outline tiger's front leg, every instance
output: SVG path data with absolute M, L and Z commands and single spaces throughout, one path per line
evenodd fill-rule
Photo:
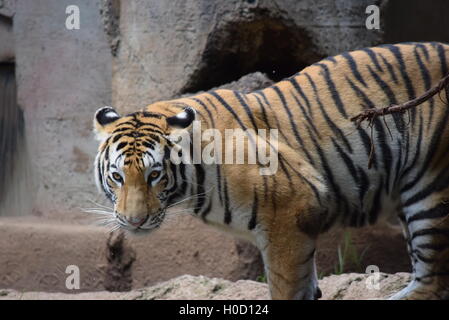
M 293 225 L 293 229 L 281 228 L 277 231 L 271 230 L 265 244 L 261 249 L 265 267 L 265 271 L 272 299 L 281 300 L 291 299 L 302 300 L 312 300 L 321 298 L 321 292 L 318 286 L 315 263 L 315 240 L 307 235 L 297 230 L 292 230 L 297 226 Z

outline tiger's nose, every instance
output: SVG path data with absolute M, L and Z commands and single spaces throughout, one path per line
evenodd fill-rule
M 144 224 L 147 220 L 149 216 L 150 215 L 147 215 L 143 217 L 129 217 L 121 216 L 124 220 L 130 224 L 135 227 L 139 227 Z

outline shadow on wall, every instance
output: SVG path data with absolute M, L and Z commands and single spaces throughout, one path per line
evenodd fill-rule
M 384 21 L 386 33 L 384 39 L 385 43 L 392 43 L 412 41 L 437 41 L 449 43 L 449 21 L 448 17 L 449 7 L 449 1 L 445 0 L 432 0 L 431 2 L 419 0 L 396 0 L 389 1 L 383 11 L 385 12 Z
M 194 93 L 200 91 L 206 91 L 210 89 L 239 79 L 243 76 L 257 71 L 266 74 L 272 81 L 276 82 L 293 75 L 305 67 L 321 59 L 323 57 L 316 53 L 310 39 L 305 31 L 287 20 L 279 18 L 266 17 L 262 14 L 255 19 L 249 21 L 231 22 L 217 28 L 209 34 L 206 47 L 202 55 L 200 65 L 193 74 L 181 93 Z
M 26 148 L 25 136 L 24 117 L 22 109 L 17 105 L 17 94 L 15 72 L 15 67 L 14 63 L 0 63 L 0 216 L 13 216 L 29 214 L 32 207 L 30 175 L 28 163 L 28 156 Z

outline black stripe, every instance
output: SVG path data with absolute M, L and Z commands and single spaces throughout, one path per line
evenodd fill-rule
M 115 135 L 112 139 L 112 143 L 114 143 L 118 141 L 118 140 L 124 136 L 124 134 L 119 134 Z
M 371 75 L 374 79 L 377 84 L 385 94 L 389 100 L 390 104 L 397 104 L 396 97 L 393 91 L 390 86 L 386 82 L 382 80 L 376 72 L 374 72 L 370 66 L 367 66 L 368 69 Z M 402 127 L 398 127 L 398 131 L 400 128 Z M 371 106 L 374 107 L 376 106 Z
M 401 179 L 407 175 L 412 169 L 416 168 L 416 164 L 421 154 L 421 146 L 423 139 L 423 122 L 421 121 L 420 123 L 417 141 L 417 144 L 413 159 L 409 166 L 404 169 L 400 177 Z M 408 157 L 407 160 L 408 162 Z
M 391 51 L 395 57 L 399 64 L 399 69 L 401 76 L 403 79 L 406 86 L 406 90 L 408 95 L 408 99 L 410 100 L 414 98 L 416 96 L 414 88 L 409 76 L 407 72 L 406 66 L 401 52 L 399 48 L 400 47 L 398 47 L 394 45 L 385 45 L 384 47 Z M 416 108 L 412 108 L 411 112 L 412 118 L 412 123 L 414 123 L 416 114 Z
M 343 162 L 346 166 L 350 174 L 354 181 L 355 182 L 359 181 L 358 180 L 358 176 L 356 168 L 354 165 L 353 161 L 343 150 L 338 144 L 333 137 L 331 140 L 338 154 L 343 161 Z
M 289 139 L 286 137 L 282 127 L 281 126 L 279 120 L 276 115 L 276 112 L 273 110 L 271 105 L 267 99 L 263 91 L 258 91 L 260 92 L 255 93 L 261 96 L 265 104 L 266 105 L 270 108 L 271 112 L 271 117 L 274 118 L 274 119 L 276 123 L 276 127 L 273 129 L 278 129 L 279 132 L 281 136 L 285 142 L 289 147 L 293 147 L 292 146 Z
M 417 174 L 414 179 L 404 186 L 401 190 L 402 193 L 409 190 L 415 186 L 419 180 L 423 177 L 425 173 L 428 169 L 432 160 L 433 160 L 438 150 L 438 146 L 445 130 L 446 129 L 449 117 L 449 111 L 446 107 L 444 112 L 445 112 L 443 117 L 437 125 L 434 131 L 430 141 L 427 145 L 428 145 L 428 151 L 425 158 L 420 170 Z
M 141 141 L 144 146 L 152 150 L 154 150 L 155 144 L 150 141 L 143 140 Z
M 121 142 L 121 144 L 120 142 L 116 148 L 116 151 L 118 151 L 127 146 L 129 144 L 126 142 Z
M 104 149 L 104 153 L 105 161 L 109 161 L 109 150 L 110 146 L 109 145 Z
M 414 51 L 415 58 L 420 70 L 425 86 L 426 90 L 429 90 L 431 86 L 431 80 L 430 75 L 428 70 L 424 65 L 418 53 L 417 48 Z
M 423 52 L 427 61 L 429 61 L 430 57 L 429 52 L 427 49 L 427 45 L 429 44 L 424 44 L 418 43 L 417 42 L 416 47 L 422 49 Z
M 351 71 L 357 80 L 365 86 L 363 87 L 367 87 L 367 85 L 360 73 L 358 69 L 356 61 L 354 59 L 349 52 L 345 52 L 347 53 L 343 53 L 342 55 L 347 61 L 350 67 Z
M 203 210 L 205 211 L 201 212 L 201 217 L 203 221 L 206 221 L 206 218 L 209 213 L 210 213 L 212 206 L 212 199 L 210 199 L 208 203 L 208 206 Z
M 371 144 L 372 142 L 369 135 L 366 133 L 365 129 L 361 128 L 362 127 L 357 127 L 357 131 L 359 135 L 365 150 L 367 156 L 369 156 L 369 155 L 371 151 Z M 377 169 L 378 165 L 377 164 L 377 156 L 376 149 L 374 149 L 372 159 L 372 167 L 375 169 Z
M 165 161 L 163 162 L 164 168 L 167 172 L 167 176 L 168 176 L 168 172 L 166 163 L 168 162 L 170 164 L 170 168 L 171 174 L 173 177 L 173 186 L 169 189 L 165 191 L 168 193 L 169 193 L 169 200 L 173 193 L 177 191 L 178 187 L 178 181 L 176 171 L 177 170 L 176 166 L 173 162 L 168 160 L 168 158 L 166 159 L 169 161 Z M 168 149 L 168 147 L 165 148 Z
M 422 229 L 415 232 L 411 235 L 411 239 L 409 240 L 412 240 L 418 237 L 427 236 L 436 236 L 440 235 L 449 238 L 449 229 L 430 228 L 428 229 Z
M 428 70 L 422 61 L 422 60 L 418 52 L 418 48 L 424 48 L 425 51 L 425 47 L 421 45 L 421 46 L 416 45 L 414 52 L 415 58 L 420 70 L 424 83 L 426 91 L 430 89 L 431 87 L 431 77 Z M 429 108 L 429 113 L 428 128 L 429 130 L 432 126 L 432 121 L 434 110 L 434 100 L 433 98 L 429 100 L 430 105 Z M 419 112 L 420 127 L 422 126 L 423 118 L 422 112 L 422 108 L 419 108 L 418 112 Z
M 310 117 L 313 118 L 313 110 L 311 107 L 309 100 L 299 84 L 298 83 L 295 77 L 291 77 L 293 78 L 286 79 L 292 84 L 295 89 L 299 94 L 304 101 L 305 101 Z
M 205 109 L 209 117 L 212 127 L 214 128 L 216 127 L 215 124 L 213 116 L 211 112 L 204 102 L 199 99 L 199 98 L 194 97 L 190 98 L 195 101 L 201 106 Z
M 219 196 L 220 204 L 223 205 L 222 189 L 222 185 L 221 180 L 222 182 L 221 175 L 221 169 L 220 165 L 216 164 L 216 175 L 218 188 L 218 192 Z
M 329 92 L 331 93 L 331 96 L 337 108 L 341 115 L 345 118 L 347 118 L 347 115 L 339 94 L 332 79 L 328 68 L 325 64 L 317 63 L 316 66 L 319 66 L 322 70 L 321 74 L 322 74 L 327 84 Z
M 381 66 L 378 61 L 376 52 L 375 52 L 369 48 L 365 48 L 361 50 L 366 53 L 370 58 L 371 60 L 374 64 L 379 72 L 384 72 Z
M 232 214 L 230 208 L 229 198 L 227 182 L 225 176 L 224 179 L 224 200 L 225 206 L 224 219 L 224 223 L 226 224 L 230 224 L 232 221 Z
M 290 93 L 293 97 L 295 101 L 299 107 L 303 114 L 306 119 L 306 122 L 307 126 L 310 126 L 319 139 L 321 136 L 313 121 L 309 116 L 302 105 L 299 100 L 296 96 L 291 90 Z
M 256 99 L 259 106 L 261 110 L 262 114 L 263 120 L 266 124 L 269 129 L 271 127 L 269 121 L 266 111 L 266 110 L 263 104 L 260 99 L 257 95 L 254 95 L 255 99 Z
M 373 122 L 377 135 L 377 139 L 380 143 L 380 146 L 382 150 L 381 154 L 382 158 L 382 162 L 387 174 L 386 181 L 386 187 L 389 193 L 389 186 L 390 186 L 389 182 L 391 170 L 390 164 L 393 159 L 393 154 L 388 143 L 386 143 L 386 134 L 381 121 L 377 117 Z M 361 97 L 366 107 L 370 108 L 374 107 L 374 103 L 366 96 L 364 92 L 360 89 L 349 79 L 347 79 L 351 87 L 359 97 Z M 398 126 L 401 126 L 402 122 L 399 122 Z M 377 79 L 381 82 L 383 80 Z M 374 141 L 370 143 L 375 143 Z M 370 71 L 372 71 L 370 67 Z
M 232 115 L 243 130 L 245 130 L 247 129 L 245 125 L 241 120 L 237 114 L 233 109 L 217 92 L 213 91 L 212 91 L 208 93 L 216 98 L 225 108 Z
M 392 154 L 393 154 L 388 143 L 386 143 L 386 135 L 381 120 L 378 118 L 376 118 L 373 123 L 375 128 L 378 135 L 378 140 L 382 149 L 382 153 L 383 163 L 387 171 L 386 184 L 387 190 L 389 190 L 390 169 L 391 169 L 389 165 L 393 159 Z M 386 95 L 389 100 L 389 104 L 397 104 L 395 96 L 389 85 L 380 78 L 377 73 L 372 70 L 370 66 L 368 66 L 368 69 L 375 81 L 382 90 Z M 404 133 L 405 124 L 401 114 L 393 115 L 393 120 L 395 124 L 397 130 L 403 137 Z M 354 84 L 354 88 L 360 95 L 368 106 L 369 107 L 375 107 L 374 103 Z M 398 146 L 401 147 L 401 144 Z
M 366 194 L 370 187 L 370 182 L 368 177 L 364 170 L 360 167 L 358 165 L 357 169 L 358 173 L 359 180 L 358 178 L 357 184 L 359 192 L 359 201 L 361 210 L 364 211 L 364 198 Z
M 441 69 L 442 75 L 443 76 L 447 75 L 448 71 L 447 61 L 446 59 L 444 47 L 439 43 L 433 43 L 432 45 L 437 47 L 437 51 L 440 61 L 441 65 Z
M 146 111 L 144 111 L 140 114 L 144 117 L 150 118 L 154 118 L 161 119 L 163 115 L 155 113 Z M 137 116 L 137 113 L 134 115 Z M 137 118 L 134 119 L 137 120 Z
M 255 119 L 250 108 L 246 102 L 245 103 L 244 99 L 240 93 L 236 91 L 233 91 L 234 94 L 237 99 L 244 109 L 250 120 L 253 126 L 257 133 L 257 129 L 258 127 L 255 121 Z
M 165 133 L 159 130 L 156 130 L 151 127 L 152 128 L 144 128 L 149 125 L 143 125 L 143 126 L 139 128 L 139 130 L 146 133 L 150 133 L 154 134 L 155 133 L 159 135 L 164 135 Z
M 174 176 L 177 187 L 178 187 L 175 193 L 170 195 L 167 201 L 170 205 L 174 201 L 181 196 L 186 194 L 187 188 L 187 182 L 185 174 L 185 164 L 181 162 L 179 165 L 172 167 L 175 171 L 174 172 Z M 178 184 L 178 180 L 177 176 L 178 172 L 180 176 L 182 181 L 180 187 Z
M 408 199 L 404 201 L 403 206 L 406 207 L 414 204 L 415 203 L 424 199 L 433 193 L 441 191 L 449 187 L 449 176 L 448 172 L 449 168 L 449 165 L 440 171 L 435 180 L 424 188 Z
M 281 169 L 284 173 L 285 174 L 289 184 L 290 189 L 288 190 L 292 190 L 293 186 L 292 179 L 290 174 L 287 169 L 285 165 L 284 160 L 283 158 L 279 157 L 279 163 L 281 167 Z M 287 161 L 286 163 L 288 163 Z
M 393 182 L 393 186 L 397 186 L 400 177 L 402 165 L 402 148 L 398 148 L 398 153 L 397 158 L 396 165 L 394 169 L 394 175 Z M 399 144 L 400 145 L 401 145 L 400 141 Z
M 297 129 L 296 125 L 294 121 L 294 118 L 288 106 L 285 98 L 283 94 L 277 86 L 274 86 L 270 88 L 272 88 L 280 98 L 282 105 L 287 114 L 290 124 L 297 142 L 302 147 L 303 151 L 310 162 L 311 163 L 313 164 L 314 162 L 313 158 L 308 151 Z
M 391 77 L 391 78 L 395 84 L 399 83 L 393 67 L 388 61 L 382 54 L 379 54 L 383 62 L 387 67 L 389 73 Z
M 422 220 L 427 219 L 432 219 L 443 218 L 449 216 L 449 205 L 446 203 L 441 203 L 434 208 L 423 211 L 422 211 L 414 215 L 409 217 L 406 219 L 406 223 L 408 224 L 414 221 Z
M 116 133 L 121 132 L 128 130 L 134 130 L 134 127 L 130 126 L 132 127 L 122 127 L 122 124 L 120 124 L 118 128 L 115 129 L 112 133 L 112 135 Z
M 439 251 L 443 250 L 449 247 L 447 243 L 423 243 L 417 245 L 417 248 L 430 250 Z
M 335 195 L 335 199 L 337 199 L 337 210 L 343 213 L 347 213 L 349 207 L 348 202 L 346 198 L 341 191 L 334 178 L 334 176 L 327 160 L 321 148 L 315 138 L 311 135 L 311 139 L 319 156 L 321 160 L 321 165 L 325 173 L 325 177 L 333 191 Z
M 310 76 L 306 73 L 304 74 L 307 78 L 313 89 L 316 101 L 322 114 L 324 118 L 335 135 L 342 139 L 346 147 L 349 151 L 351 153 L 353 152 L 352 148 L 347 138 L 343 133 L 341 129 L 333 122 L 327 113 L 319 97 L 319 94 L 316 86 L 314 82 Z
M 255 227 L 257 223 L 257 218 L 258 204 L 258 200 L 257 193 L 256 189 L 254 189 L 254 193 L 252 207 L 251 214 L 251 218 L 248 224 L 248 228 L 249 230 L 253 230 Z

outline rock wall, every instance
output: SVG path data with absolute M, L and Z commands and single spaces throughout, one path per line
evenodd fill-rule
M 86 201 L 93 198 L 96 193 L 95 185 L 92 179 L 92 164 L 96 150 L 96 143 L 91 136 L 92 116 L 96 109 L 111 103 L 111 93 L 112 59 L 106 36 L 103 31 L 99 9 L 99 1 L 44 0 L 40 1 L 17 0 L 15 7 L 13 34 L 15 39 L 15 56 L 18 92 L 18 102 L 25 114 L 26 137 L 32 162 L 34 194 L 23 197 L 35 197 L 34 214 L 72 220 Z M 65 25 L 66 19 L 66 6 L 77 4 L 80 10 L 80 30 L 68 30 Z
M 128 111 L 143 107 L 156 100 L 169 98 L 183 93 L 204 90 L 236 80 L 249 73 L 257 71 L 263 72 L 276 81 L 292 74 L 323 57 L 347 50 L 371 45 L 381 42 L 381 32 L 365 30 L 365 7 L 374 1 L 362 0 L 330 1 L 296 0 L 180 0 L 176 1 L 144 0 L 119 1 L 105 0 L 103 13 L 105 26 L 114 55 L 113 64 L 113 103 L 119 110 Z

